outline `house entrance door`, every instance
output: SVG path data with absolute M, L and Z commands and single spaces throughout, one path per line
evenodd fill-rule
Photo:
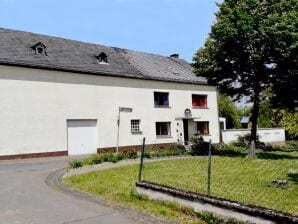
M 189 144 L 189 130 L 188 130 L 189 128 L 188 123 L 188 119 L 183 119 L 183 124 L 184 138 L 184 144 L 187 145 Z

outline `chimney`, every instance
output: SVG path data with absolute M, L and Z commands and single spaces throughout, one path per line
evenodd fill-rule
M 179 59 L 179 54 L 175 54 L 177 53 L 170 55 L 170 59 L 171 58 Z

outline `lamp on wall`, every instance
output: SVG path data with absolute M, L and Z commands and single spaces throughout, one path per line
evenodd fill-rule
M 192 116 L 191 110 L 187 108 L 186 110 L 185 108 L 184 114 L 185 118 L 191 118 Z

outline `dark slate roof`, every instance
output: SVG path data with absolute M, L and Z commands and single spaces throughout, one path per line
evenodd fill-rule
M 37 68 L 49 69 L 76 72 L 91 74 L 116 76 L 145 79 L 188 83 L 207 84 L 206 79 L 201 77 L 197 77 L 192 71 L 192 67 L 184 60 L 167 57 L 146 53 L 117 48 L 71 40 L 26 32 L 0 28 L 0 64 L 23 66 Z M 46 55 L 38 55 L 32 52 L 32 47 L 38 43 L 43 43 L 46 47 Z M 98 63 L 96 56 L 103 52 L 108 56 L 108 64 L 102 64 Z

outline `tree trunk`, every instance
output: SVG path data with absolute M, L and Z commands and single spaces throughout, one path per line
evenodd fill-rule
M 259 94 L 260 93 L 256 92 L 254 97 L 253 106 L 251 121 L 252 122 L 251 133 L 250 142 L 249 153 L 248 151 L 249 158 L 253 158 L 255 155 L 255 145 L 257 137 L 257 129 L 258 119 L 259 109 L 260 103 Z

